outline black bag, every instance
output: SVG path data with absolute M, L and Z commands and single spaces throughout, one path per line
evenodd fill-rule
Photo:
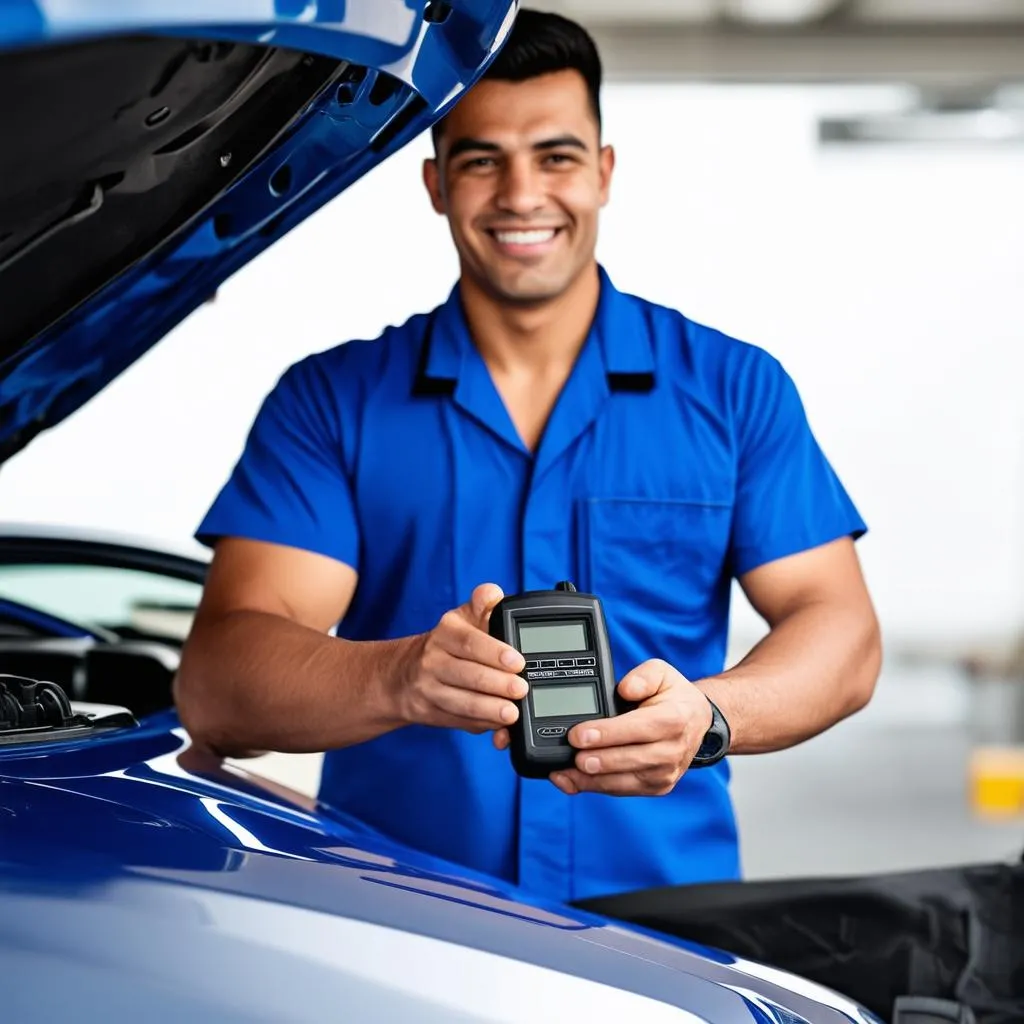
M 579 908 L 717 948 L 813 980 L 857 1001 L 890 1024 L 929 1024 L 952 1021 L 962 1024 L 1022 1024 L 1024 1020 L 1024 863 L 982 865 L 851 878 L 719 883 L 654 889 L 579 901 Z

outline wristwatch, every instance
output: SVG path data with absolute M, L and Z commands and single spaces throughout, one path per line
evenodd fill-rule
M 690 765 L 691 768 L 707 767 L 716 764 L 725 757 L 728 752 L 731 740 L 731 733 L 728 723 L 718 707 L 705 695 L 712 710 L 712 723 Z

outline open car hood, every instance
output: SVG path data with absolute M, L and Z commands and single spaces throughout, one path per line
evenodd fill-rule
M 0 0 L 0 119 L 0 463 L 80 407 L 215 292 L 224 279 L 439 118 L 481 74 L 507 36 L 518 0 Z

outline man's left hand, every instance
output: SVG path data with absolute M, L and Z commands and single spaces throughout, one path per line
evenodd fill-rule
M 661 796 L 670 792 L 689 766 L 712 723 L 711 705 L 703 693 L 672 666 L 661 660 L 652 660 L 642 664 L 626 675 L 619 684 L 618 691 L 624 699 L 638 705 L 635 709 L 614 718 L 585 721 L 575 726 L 567 738 L 576 749 L 575 768 L 554 773 L 550 780 L 565 793 L 595 792 L 613 795 Z M 499 730 L 495 735 L 495 745 L 500 749 L 508 748 L 508 730 Z

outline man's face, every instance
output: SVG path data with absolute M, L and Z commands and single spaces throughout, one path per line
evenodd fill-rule
M 424 179 L 436 211 L 447 216 L 463 272 L 498 300 L 519 304 L 537 304 L 561 295 L 594 260 L 599 209 L 607 202 L 614 157 L 611 147 L 600 148 L 599 132 L 583 77 L 574 71 L 560 71 L 518 83 L 486 80 L 477 84 L 446 118 L 438 144 L 438 158 L 425 162 Z

